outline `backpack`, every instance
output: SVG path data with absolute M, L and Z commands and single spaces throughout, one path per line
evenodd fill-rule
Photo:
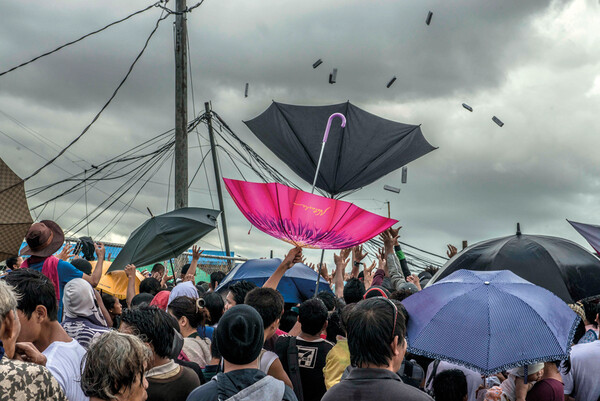
M 293 390 L 297 397 L 298 401 L 304 401 L 303 396 L 302 384 L 301 379 L 298 361 L 298 350 L 296 342 L 296 337 L 290 337 L 287 349 L 287 360 L 289 373 L 289 377 L 291 381 L 293 386 Z
M 423 380 L 425 376 L 423 368 L 419 365 L 414 360 L 410 360 L 404 359 L 400 368 L 397 373 L 400 377 L 403 382 L 412 386 L 419 389 Z

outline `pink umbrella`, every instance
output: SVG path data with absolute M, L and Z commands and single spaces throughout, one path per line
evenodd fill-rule
M 224 179 L 226 187 L 241 212 L 255 227 L 272 236 L 300 247 L 324 249 L 339 249 L 348 248 L 366 242 L 398 222 L 397 220 L 386 218 L 366 211 L 349 202 L 324 197 L 299 190 L 277 183 L 254 183 L 229 179 Z

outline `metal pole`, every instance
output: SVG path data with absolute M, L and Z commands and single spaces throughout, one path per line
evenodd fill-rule
M 188 151 L 187 128 L 187 35 L 186 16 L 184 12 L 186 9 L 186 0 L 176 0 L 176 10 L 177 12 L 175 26 L 175 65 L 176 69 L 175 78 L 175 186 L 175 209 L 183 208 L 188 206 Z
M 322 251 L 319 265 L 317 267 L 317 277 L 315 291 L 314 297 L 318 297 L 317 296 L 319 292 L 320 276 L 321 278 L 320 270 L 324 260 L 324 254 L 325 250 L 323 248 Z
M 390 203 L 390 201 L 385 202 L 387 203 L 388 214 L 388 218 L 391 218 Z
M 218 195 L 219 205 L 221 212 L 222 224 L 223 232 L 223 236 L 225 244 L 226 256 L 230 256 L 230 249 L 228 236 L 226 219 L 221 184 L 221 179 L 217 157 L 216 148 L 212 123 L 211 111 L 209 102 L 205 102 L 205 110 L 207 118 L 208 128 L 214 169 L 216 181 L 217 195 Z

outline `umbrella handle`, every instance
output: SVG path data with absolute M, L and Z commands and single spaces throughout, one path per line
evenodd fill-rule
M 339 113 L 335 113 L 331 115 L 330 116 L 328 120 L 325 132 L 323 139 L 323 144 L 327 141 L 333 118 L 337 117 L 341 118 L 342 122 L 341 123 L 341 127 L 345 127 L 346 125 L 346 118 L 343 114 Z
M 343 114 L 339 113 L 333 113 L 329 118 L 327 124 L 323 139 L 322 145 L 317 165 L 313 182 L 311 193 L 315 193 L 314 192 L 316 185 L 317 178 L 321 163 L 325 145 L 326 141 L 327 141 L 331 126 L 332 121 L 335 117 L 339 117 L 342 121 L 341 123 L 341 127 L 346 127 L 346 118 Z

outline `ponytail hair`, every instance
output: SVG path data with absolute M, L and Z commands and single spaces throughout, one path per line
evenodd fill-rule
M 197 328 L 200 326 L 204 326 L 207 316 L 207 312 L 204 306 L 201 298 L 197 299 L 185 296 L 180 296 L 171 301 L 167 309 L 178 319 L 185 316 L 190 323 L 190 327 Z

